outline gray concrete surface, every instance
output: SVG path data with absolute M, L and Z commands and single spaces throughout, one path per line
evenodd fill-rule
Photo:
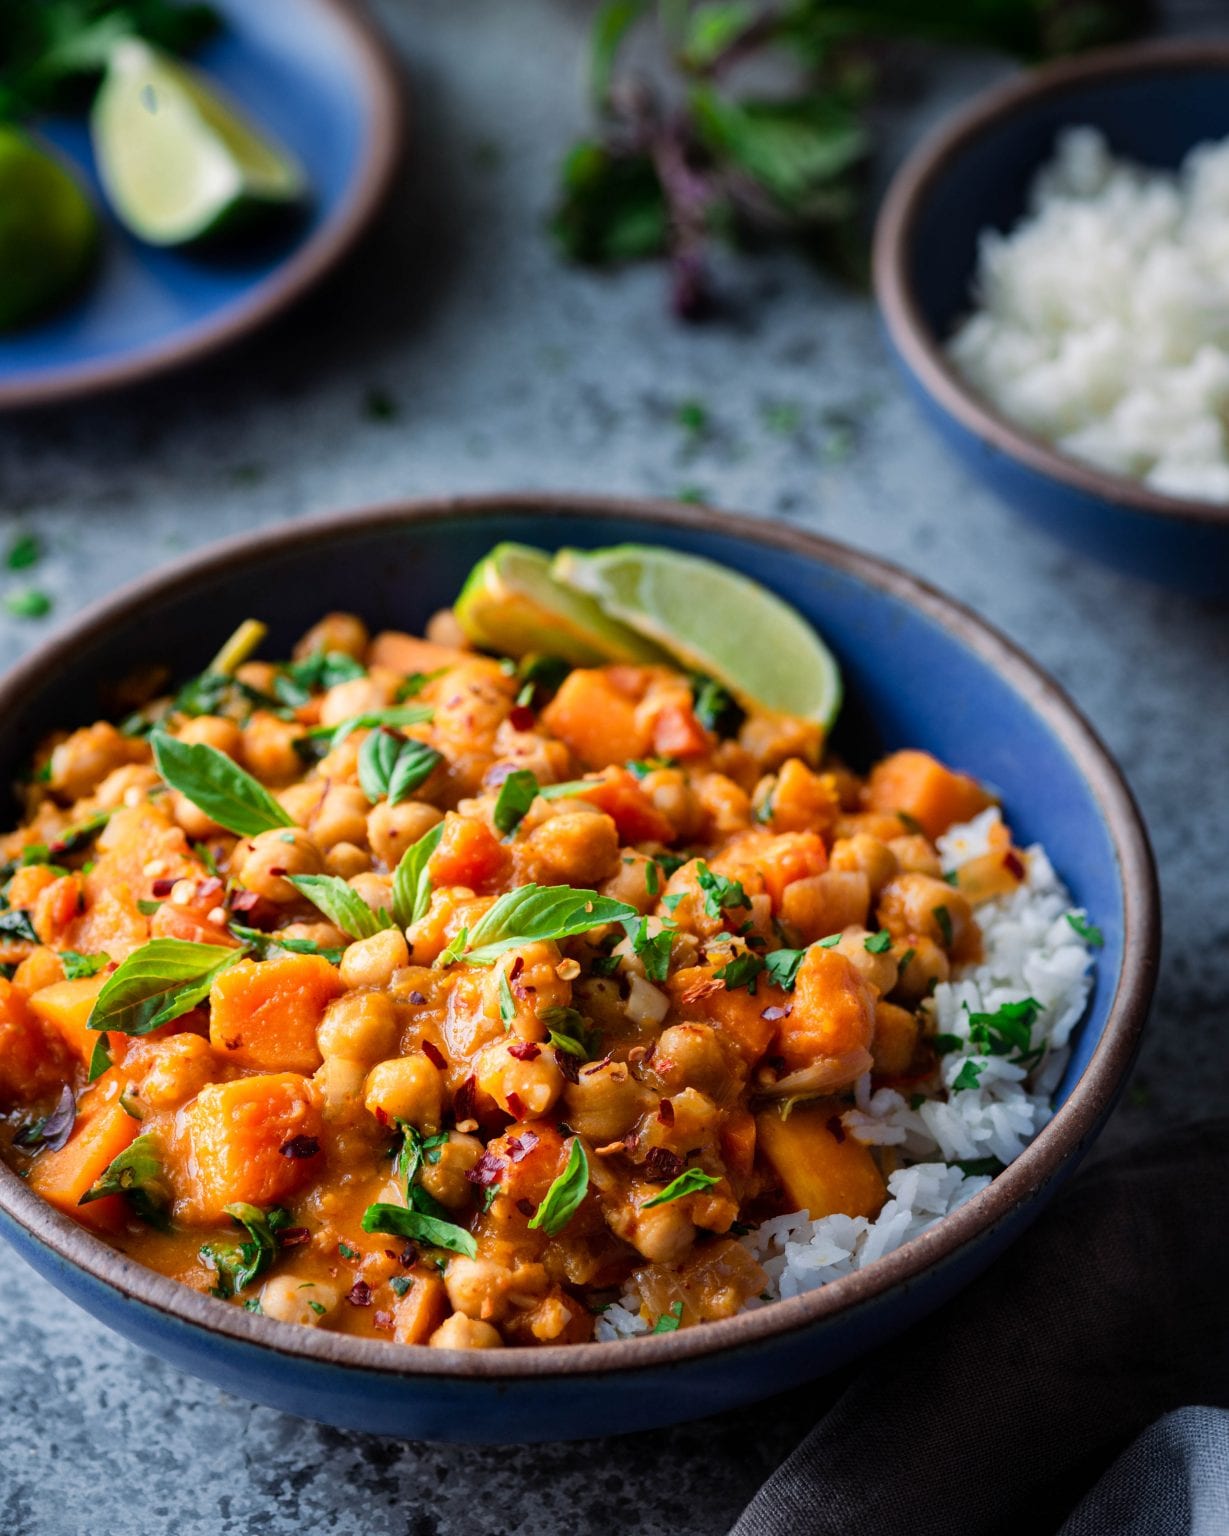
M 662 494 L 696 486 L 716 503 L 822 530 L 906 565 L 972 604 L 1033 653 L 1074 694 L 1125 766 L 1151 825 L 1162 872 L 1168 935 L 1158 1007 L 1136 1079 L 1104 1142 L 1110 1147 L 1226 1106 L 1229 1090 L 1223 1007 L 1229 988 L 1229 920 L 1222 860 L 1229 804 L 1224 765 L 1229 697 L 1229 611 L 1149 590 L 1073 557 L 1017 521 L 943 453 L 905 397 L 882 349 L 872 306 L 785 253 L 730 264 L 731 316 L 694 330 L 665 319 L 661 275 L 650 268 L 602 278 L 560 267 L 541 232 L 557 153 L 584 116 L 579 74 L 581 19 L 565 0 L 386 0 L 380 6 L 414 79 L 415 153 L 387 215 L 355 262 L 291 318 L 215 366 L 122 399 L 0 422 L 0 544 L 15 526 L 36 528 L 49 553 L 34 578 L 56 598 L 55 614 L 41 623 L 0 618 L 0 662 L 9 662 L 88 601 L 184 550 L 238 530 L 383 498 L 432 492 L 537 487 Z M 631 1530 L 680 1536 L 719 1531 L 812 1421 L 827 1388 L 809 1388 L 750 1410 L 648 1437 L 522 1452 L 407 1446 L 336 1433 L 231 1399 L 144 1356 L 63 1303 L 7 1252 L 0 1255 L 0 1529 L 10 1536 L 176 1531 L 177 1536 L 236 1536 L 236 1532 L 594 1535 Z M 892 114 L 885 165 L 950 102 L 1005 68 L 1001 60 L 932 60 L 913 99 Z M 1213 24 L 1222 8 L 1207 1 L 1168 8 L 1172 29 Z M 703 401 L 711 428 L 695 439 L 676 424 L 679 402 Z M 773 406 L 797 407 L 798 431 L 772 430 Z M 372 412 L 372 394 L 388 397 L 392 414 Z

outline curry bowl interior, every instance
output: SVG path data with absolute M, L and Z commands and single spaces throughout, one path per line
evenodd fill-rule
M 455 596 L 472 564 L 502 538 L 550 547 L 644 541 L 694 552 L 728 564 L 793 602 L 828 639 L 845 673 L 847 702 L 835 743 L 857 765 L 885 747 L 919 745 L 995 786 L 1021 842 L 1043 841 L 1072 894 L 1104 932 L 1095 989 L 1058 1097 L 1075 1099 L 1001 1180 L 952 1218 L 964 1241 L 988 1231 L 1074 1159 L 1103 1120 L 1129 1065 L 1151 992 L 1155 964 L 1156 916 L 1150 855 L 1129 794 L 1095 736 L 1057 688 L 982 621 L 904 574 L 873 559 L 791 530 L 664 505 L 525 496 L 386 508 L 233 541 L 137 584 L 89 613 L 0 682 L 6 730 L 0 748 L 0 779 L 19 778 L 41 733 L 95 719 L 118 677 L 138 665 L 163 662 L 179 677 L 199 671 L 239 621 L 258 616 L 271 626 L 264 655 L 287 655 L 298 635 L 327 609 L 352 609 L 372 625 L 416 629 Z M 409 1375 L 516 1375 L 515 1355 L 537 1360 L 525 1372 L 563 1371 L 602 1359 L 623 1370 L 642 1358 L 681 1361 L 802 1325 L 832 1311 L 836 1294 L 861 1303 L 937 1258 L 951 1257 L 932 1244 L 924 1261 L 898 1255 L 840 1282 L 832 1300 L 817 1293 L 724 1322 L 655 1339 L 610 1345 L 494 1352 L 505 1360 L 450 1364 L 434 1352 L 295 1329 L 221 1306 L 151 1274 L 159 1311 L 200 1325 L 204 1307 L 220 1332 L 294 1354 Z M 36 1235 L 53 1234 L 58 1255 L 107 1281 L 115 1255 L 91 1235 L 48 1212 Z M 33 1197 L 9 1171 L 0 1167 L 0 1208 L 18 1221 Z M 747 1397 L 778 1389 L 779 1380 L 742 1392 Z M 133 1265 L 115 1285 L 131 1293 Z

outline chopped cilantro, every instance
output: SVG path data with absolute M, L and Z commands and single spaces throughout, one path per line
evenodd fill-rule
M 939 927 L 946 946 L 950 948 L 954 941 L 954 935 L 952 921 L 948 908 L 944 905 L 938 905 L 933 910 L 934 918 Z
M 755 995 L 758 976 L 766 969 L 766 960 L 752 953 L 744 953 L 737 956 L 725 965 L 714 971 L 714 977 L 723 981 L 728 991 L 745 986 L 751 996 Z
M 501 784 L 492 815 L 493 822 L 497 830 L 506 836 L 511 836 L 531 807 L 539 789 L 537 778 L 531 770 L 521 769 L 508 774 Z
M 705 913 L 712 919 L 720 919 L 723 911 L 749 907 L 749 901 L 741 883 L 715 873 L 702 861 L 697 861 L 697 884 L 702 892 Z
M 1085 916 L 1077 912 L 1069 912 L 1064 915 L 1068 923 L 1077 935 L 1093 948 L 1101 948 L 1104 943 L 1104 936 L 1102 930 L 1089 922 Z
M 675 930 L 663 927 L 655 936 L 650 936 L 647 918 L 641 917 L 633 932 L 631 920 L 628 926 L 634 952 L 644 965 L 646 974 L 651 981 L 662 982 L 667 980 Z
M 785 990 L 792 990 L 796 983 L 797 974 L 806 954 L 806 949 L 781 948 L 768 953 L 764 958 L 764 964 L 771 982 Z
M 395 1296 L 399 1298 L 404 1297 L 412 1287 L 414 1283 L 413 1277 L 409 1276 L 398 1275 L 392 1277 L 389 1282 L 391 1288 Z
M 885 929 L 881 929 L 877 933 L 870 935 L 865 939 L 864 944 L 865 950 L 875 955 L 884 953 L 890 948 L 892 941 L 891 934 Z
M 10 543 L 5 559 L 8 569 L 15 571 L 29 568 L 37 564 L 41 557 L 42 551 L 40 542 L 34 534 L 29 532 L 22 532 L 15 535 Z
M 360 1252 L 356 1250 L 343 1240 L 339 1240 L 338 1247 L 339 1254 L 344 1258 L 350 1260 L 359 1259 L 361 1256 Z
M 680 1300 L 671 1304 L 668 1310 L 658 1318 L 652 1330 L 652 1334 L 663 1334 L 675 1331 L 680 1327 L 684 1303 Z
M 707 432 L 709 427 L 709 416 L 708 409 L 702 401 L 693 397 L 679 402 L 675 414 L 676 423 L 692 438 L 699 438 Z
M 510 1028 L 512 1022 L 515 1018 L 517 1010 L 506 972 L 500 971 L 498 982 L 498 992 L 500 1017 L 505 1029 Z
M 964 1061 L 958 1073 L 951 1086 L 954 1091 L 969 1090 L 978 1088 L 981 1075 L 985 1066 L 969 1059 Z
M 840 943 L 842 938 L 842 934 L 838 932 L 826 936 L 816 941 L 819 947 L 830 949 L 837 947 Z
M 36 587 L 20 587 L 10 590 L 4 597 L 4 606 L 12 616 L 21 619 L 35 619 L 45 617 L 53 608 L 53 600 L 47 593 Z

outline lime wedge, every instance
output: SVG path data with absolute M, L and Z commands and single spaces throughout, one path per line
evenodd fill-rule
M 608 616 L 594 600 L 553 579 L 550 556 L 537 549 L 514 543 L 499 544 L 473 568 L 454 606 L 454 615 L 470 642 L 503 655 L 518 657 L 533 653 L 557 656 L 575 665 L 596 665 L 612 661 L 655 663 L 669 660 L 657 646 Z
M 301 201 L 307 185 L 302 170 L 286 151 L 268 140 L 204 78 L 141 40 L 126 37 L 111 49 L 107 70 L 91 114 L 91 132 L 101 181 L 117 215 L 136 236 L 153 245 L 176 246 L 236 230 Z
M 97 220 L 93 207 L 69 170 L 16 127 L 0 126 L 0 330 L 17 327 L 42 315 L 72 294 L 91 267 L 97 246 Z
M 664 648 L 686 666 L 715 678 L 743 703 L 815 720 L 829 728 L 838 713 L 843 693 L 839 669 L 831 653 L 799 613 L 757 583 L 708 560 L 657 547 L 626 545 L 592 552 L 563 549 L 556 556 L 551 570 L 557 580 L 597 601 L 606 613 Z

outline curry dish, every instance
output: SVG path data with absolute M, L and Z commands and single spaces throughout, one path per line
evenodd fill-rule
M 479 1348 L 589 1341 L 604 1306 L 633 1292 L 654 1332 L 730 1316 L 765 1291 L 766 1274 L 741 1237 L 759 1221 L 791 1211 L 873 1217 L 884 1203 L 894 1150 L 864 1145 L 841 1125 L 858 1079 L 919 1095 L 935 1090 L 938 1062 L 927 998 L 955 967 L 980 957 L 976 907 L 1020 887 L 1028 866 L 1000 822 L 992 849 L 944 879 L 934 839 L 992 804 L 979 784 L 919 751 L 898 751 L 860 777 L 826 756 L 818 724 L 742 708 L 718 686 L 669 667 L 504 662 L 465 648 L 443 614 L 423 640 L 331 613 L 280 664 L 250 659 L 260 626 L 244 626 L 205 674 L 115 724 L 97 723 L 45 743 L 32 766 L 23 824 L 0 840 L 6 902 L 0 916 L 0 1151 L 41 1197 L 150 1269 L 277 1319 L 411 1344 Z

